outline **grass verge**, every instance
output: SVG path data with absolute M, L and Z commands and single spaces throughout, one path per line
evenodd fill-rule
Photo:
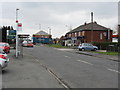
M 120 55 L 120 53 L 116 52 L 94 52 L 96 53 L 109 55 Z

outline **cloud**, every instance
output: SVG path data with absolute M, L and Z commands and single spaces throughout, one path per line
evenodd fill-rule
M 0 2 L 83 2 L 83 0 L 1 0 Z M 84 0 L 84 2 L 118 2 L 120 0 L 103 0 L 97 1 L 99 0 Z
M 81 2 L 71 2 L 73 3 L 67 2 L 53 2 L 55 3 L 49 2 L 9 2 L 7 3 L 3 3 L 2 6 L 2 13 L 3 25 L 13 25 L 15 24 L 16 12 L 15 13 L 16 8 L 18 8 L 20 9 L 18 13 L 19 21 L 23 23 L 23 33 L 30 33 L 31 35 L 38 32 L 40 30 L 39 28 L 39 24 L 41 24 L 41 29 L 46 31 L 47 33 L 48 31 L 48 27 L 51 27 L 53 37 L 60 37 L 60 36 L 65 34 L 68 30 L 69 32 L 69 26 L 71 25 L 73 29 L 80 25 L 84 24 L 84 22 L 90 22 L 91 18 L 89 13 L 94 12 L 94 21 L 97 21 L 99 25 L 100 24 L 107 27 L 114 29 L 117 23 L 118 14 L 116 13 L 118 12 L 117 8 L 117 3 L 113 2 L 112 3 L 106 2 L 99 3 L 97 2 L 87 2 L 89 3 Z M 65 26 L 67 25 L 68 27 Z

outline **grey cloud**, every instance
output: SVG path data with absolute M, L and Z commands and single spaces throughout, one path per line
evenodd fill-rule
M 16 2 L 12 2 L 10 3 L 3 3 L 2 6 L 2 11 L 3 19 L 8 19 L 15 20 L 15 10 L 16 8 L 20 8 L 19 14 L 19 18 L 24 25 L 25 25 L 24 28 L 26 28 L 29 30 L 31 30 L 36 29 L 34 25 L 39 23 L 43 25 L 46 28 L 51 25 L 56 29 L 53 36 L 54 36 L 58 35 L 57 32 L 57 30 L 62 33 L 63 33 L 66 28 L 64 26 L 67 24 L 72 24 L 73 28 L 82 24 L 85 22 L 90 22 L 90 13 L 93 12 L 94 12 L 94 16 L 95 20 L 99 20 L 96 22 L 100 23 L 98 22 L 102 19 L 107 20 L 105 21 L 110 23 L 107 24 L 111 25 L 109 19 L 116 17 L 117 17 L 118 9 L 117 11 L 118 6 L 117 2 Z M 64 27 L 62 28 L 60 28 L 62 26 Z M 63 31 L 63 28 L 65 28 L 65 29 Z M 32 31 L 30 32 L 34 32 L 36 31 Z M 114 21 L 112 22 L 117 22 L 115 21 Z M 84 12 L 86 13 L 81 13 Z M 102 22 L 101 24 L 103 24 Z M 30 29 L 31 28 L 33 29 Z M 56 35 L 55 34 L 56 32 Z

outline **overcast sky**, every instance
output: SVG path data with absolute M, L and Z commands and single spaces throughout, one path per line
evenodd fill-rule
M 112 29 L 115 30 L 117 30 L 118 20 L 118 2 L 2 2 L 2 25 L 9 25 L 14 27 L 14 29 L 16 29 L 16 25 L 15 21 L 16 17 L 16 8 L 18 8 L 20 9 L 18 13 L 19 23 L 20 21 L 23 25 L 22 32 L 20 32 L 18 33 L 34 34 L 41 30 L 46 31 L 44 32 L 49 32 L 49 26 L 51 29 L 51 31 L 54 38 L 57 37 L 61 37 L 62 35 L 66 35 L 64 34 L 69 31 L 70 27 L 73 29 L 85 23 L 86 21 L 87 23 L 91 22 L 90 12 L 94 12 L 94 21 L 95 21 L 99 24 Z

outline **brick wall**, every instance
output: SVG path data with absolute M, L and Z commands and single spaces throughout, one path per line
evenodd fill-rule
M 85 41 L 86 43 L 90 43 L 92 38 L 94 39 L 93 40 L 93 42 L 111 42 L 112 40 L 112 31 L 110 31 L 110 39 L 108 41 L 108 31 L 93 31 L 93 33 L 93 37 L 91 37 L 91 33 L 92 33 L 91 31 L 85 31 Z

